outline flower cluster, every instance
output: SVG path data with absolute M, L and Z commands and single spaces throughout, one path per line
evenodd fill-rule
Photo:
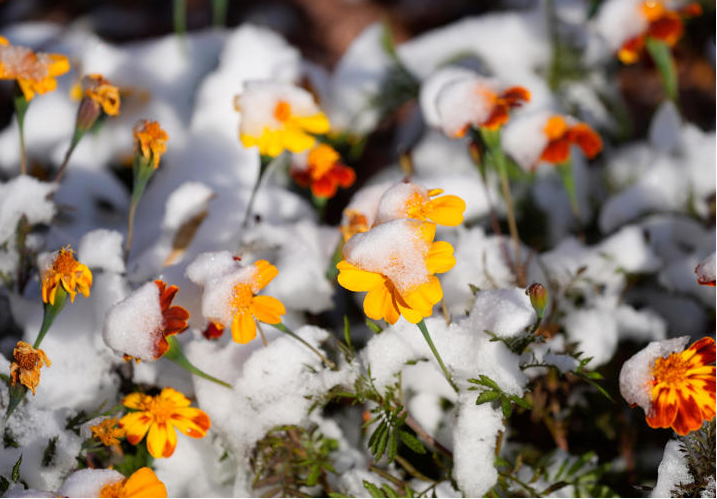
M 57 85 L 56 78 L 68 72 L 70 68 L 69 60 L 65 55 L 35 52 L 25 47 L 11 45 L 6 38 L 0 37 L 0 79 L 16 80 L 26 100 L 30 101 L 37 94 L 43 94 L 54 90 Z

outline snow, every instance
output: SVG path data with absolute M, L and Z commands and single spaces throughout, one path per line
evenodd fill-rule
M 343 226 L 349 223 L 347 213 L 355 212 L 362 215 L 366 218 L 367 225 L 369 228 L 373 225 L 376 218 L 379 203 L 383 195 L 393 184 L 389 182 L 379 184 L 364 186 L 354 194 L 349 203 L 344 210 L 341 225 Z
M 620 391 L 624 399 L 631 405 L 638 405 L 649 415 L 651 408 L 651 401 L 650 394 L 651 390 L 652 370 L 655 360 L 666 357 L 670 354 L 684 350 L 689 340 L 689 336 L 684 336 L 667 340 L 650 342 L 647 346 L 634 355 L 624 363 L 621 369 L 619 379 Z
M 346 261 L 365 271 L 380 273 L 387 277 L 397 288 L 401 292 L 407 292 L 428 281 L 429 275 L 425 260 L 426 255 L 430 247 L 430 243 L 421 238 L 420 231 L 421 223 L 411 219 L 399 219 L 376 226 L 371 231 L 354 235 L 343 247 L 343 255 Z
M 81 469 L 71 474 L 63 483 L 57 493 L 62 497 L 70 497 L 87 498 L 98 497 L 102 488 L 106 485 L 118 482 L 125 478 L 122 474 L 117 471 L 110 469 Z
M 697 265 L 695 269 L 695 273 L 700 284 L 706 284 L 715 282 L 715 252 L 705 258 Z
M 176 231 L 185 223 L 201 213 L 207 209 L 207 204 L 213 195 L 213 191 L 207 186 L 199 182 L 186 182 L 174 191 L 167 200 L 165 211 L 165 215 L 162 223 L 163 229 L 171 231 Z
M 680 449 L 680 442 L 677 440 L 670 440 L 666 444 L 662 460 L 658 468 L 658 477 L 657 482 L 649 497 L 673 497 L 673 491 L 680 485 L 688 485 L 694 481 L 694 479 L 689 472 L 686 460 Z
M 58 188 L 55 184 L 43 182 L 29 176 L 19 176 L 9 181 L 0 184 L 0 243 L 5 243 L 15 232 L 21 217 L 25 216 L 29 224 L 49 223 L 52 219 L 56 212 L 55 204 L 47 198 Z
M 504 151 L 509 155 L 524 169 L 528 171 L 534 170 L 544 149 L 548 144 L 548 139 L 545 129 L 550 117 L 556 114 L 546 110 L 524 113 L 510 120 L 508 124 L 503 128 L 501 135 L 501 141 Z
M 107 313 L 103 330 L 103 337 L 106 344 L 119 355 L 125 354 L 146 362 L 156 361 L 158 357 L 156 348 L 161 335 L 164 320 L 159 302 L 159 290 L 155 282 L 148 282 L 136 290 L 126 298 L 112 307 Z
M 123 236 L 119 232 L 106 229 L 96 229 L 85 234 L 78 245 L 77 259 L 91 269 L 99 269 L 120 274 L 125 271 L 125 265 L 123 257 Z
M 502 338 L 510 338 L 518 336 L 526 332 L 536 322 L 537 316 L 523 287 L 509 289 L 487 290 L 478 292 L 472 309 L 469 315 L 472 329 L 479 332 L 488 331 Z
M 494 107 L 494 96 L 500 92 L 505 87 L 498 80 L 474 75 L 470 77 L 449 80 L 438 90 L 435 100 L 436 112 L 441 130 L 450 137 L 461 136 L 468 125 L 478 126 L 487 120 Z
M 438 128 L 441 124 L 441 117 L 437 108 L 437 99 L 440 91 L 448 84 L 453 81 L 460 81 L 468 79 L 474 76 L 474 73 L 466 68 L 458 66 L 446 66 L 438 70 L 427 78 L 421 85 L 419 96 L 419 101 L 422 114 L 425 121 L 428 125 Z
M 411 183 L 400 183 L 391 187 L 384 193 L 379 202 L 375 224 L 378 225 L 389 221 L 408 217 L 410 207 L 418 203 L 424 203 L 429 202 L 428 191 L 425 187 Z
M 642 33 L 647 30 L 648 24 L 647 19 L 640 13 L 640 6 L 643 0 L 608 0 L 603 2 L 597 14 L 595 22 L 595 28 L 605 41 L 613 52 L 618 51 L 627 40 Z

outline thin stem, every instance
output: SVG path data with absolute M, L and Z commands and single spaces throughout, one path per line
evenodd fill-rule
M 63 162 L 60 167 L 54 179 L 54 182 L 59 182 L 62 178 L 65 172 L 71 155 L 82 137 L 85 134 L 76 130 L 73 136 L 72 140 L 68 149 L 65 155 Z
M 213 25 L 216 27 L 225 27 L 227 20 L 228 0 L 213 0 L 212 7 L 212 11 Z
M 452 451 L 447 448 L 426 432 L 416 420 L 409 414 L 404 412 L 406 415 L 405 422 L 413 431 L 438 451 L 447 457 L 453 459 Z
M 24 130 L 23 121 L 18 114 L 19 135 L 20 141 L 21 165 L 21 175 L 27 175 L 27 164 L 25 143 L 24 136 Z
M 331 361 L 322 354 L 322 353 L 291 330 L 282 323 L 273 324 L 271 325 L 295 339 L 311 350 L 313 352 L 332 370 L 338 370 L 337 366 Z
M 55 295 L 54 304 L 45 303 L 43 310 L 43 320 L 37 337 L 33 345 L 33 348 L 37 349 L 46 335 L 53 323 L 55 319 L 64 306 L 67 297 L 67 293 L 60 283 Z
M 427 343 L 444 374 L 447 380 L 456 393 L 459 391 L 445 365 L 432 340 L 425 324 L 425 321 L 422 319 L 417 325 L 424 337 Z
M 185 34 L 186 30 L 187 4 L 187 0 L 174 0 L 173 7 L 173 18 L 174 28 L 175 34 L 181 37 Z
M 257 180 L 253 187 L 246 209 L 242 225 L 242 229 L 247 227 L 253 211 L 253 207 L 260 185 L 269 166 L 275 162 L 275 158 L 261 156 L 260 161 L 260 168 Z
M 200 370 L 189 361 L 184 354 L 178 341 L 172 336 L 165 337 L 170 347 L 164 355 L 164 356 L 189 372 L 205 379 L 213 382 L 230 389 L 234 387 L 231 385 L 212 376 Z
M 255 323 L 257 328 L 259 332 L 264 346 L 267 347 L 268 343 L 260 322 L 255 320 Z
M 30 103 L 26 98 L 18 83 L 15 83 L 13 93 L 13 101 L 19 129 L 20 148 L 21 158 L 21 174 L 23 175 L 27 174 L 27 163 L 24 132 L 24 118 Z
M 128 259 L 131 246 L 133 238 L 133 234 L 134 220 L 136 209 L 138 203 L 138 199 L 135 199 L 133 195 L 130 207 L 128 218 L 128 224 L 127 237 L 125 243 L 125 260 Z

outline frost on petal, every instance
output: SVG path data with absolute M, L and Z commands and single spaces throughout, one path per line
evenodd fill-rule
M 473 77 L 475 73 L 465 68 L 458 66 L 448 66 L 438 70 L 425 80 L 421 86 L 419 96 L 419 102 L 424 119 L 428 125 L 438 128 L 441 124 L 441 120 L 437 105 L 437 97 L 441 89 L 450 82 Z
M 656 359 L 667 356 L 672 353 L 684 350 L 689 340 L 689 335 L 676 338 L 652 342 L 625 362 L 620 371 L 619 380 L 620 392 L 624 399 L 631 405 L 639 405 L 648 415 L 650 411 L 651 401 L 650 397 L 653 365 Z
M 216 252 L 208 252 L 200 254 L 186 269 L 186 276 L 197 285 L 204 286 L 208 280 L 230 273 L 235 270 L 238 265 L 232 254 L 228 251 L 218 251 Z
M 496 95 L 501 89 L 501 84 L 496 80 L 475 75 L 471 77 L 450 80 L 443 85 L 436 98 L 436 108 L 440 126 L 444 133 L 451 137 L 462 136 L 468 126 L 472 125 L 476 126 L 484 122 L 489 118 L 494 106 L 494 100 L 490 97 Z
M 640 11 L 640 6 L 643 0 L 606 0 L 602 5 L 596 17 L 595 27 L 597 31 L 606 42 L 612 51 L 618 51 L 627 40 L 644 32 L 648 26 L 648 22 Z
M 106 485 L 120 481 L 125 478 L 122 474 L 115 470 L 105 469 L 82 469 L 71 474 L 64 482 L 57 493 L 61 497 L 69 497 L 86 498 L 99 497 L 101 489 Z
M 365 219 L 367 227 L 371 227 L 375 223 L 379 203 L 383 195 L 394 183 L 390 182 L 366 186 L 356 192 L 347 206 L 344 210 L 341 225 L 343 226 L 350 223 L 350 213 L 356 213 L 361 214 Z
M 713 253 L 707 257 L 699 263 L 695 269 L 698 281 L 701 284 L 714 286 L 716 278 L 715 273 L 715 253 Z
M 502 131 L 501 138 L 503 148 L 523 169 L 530 170 L 536 167 L 543 151 L 548 144 L 548 138 L 545 132 L 545 127 L 548 120 L 553 113 L 549 111 L 540 111 L 527 114 L 523 114 L 511 119 Z
M 157 344 L 162 335 L 163 318 L 159 300 L 159 290 L 155 282 L 148 282 L 111 308 L 106 315 L 103 332 L 103 337 L 106 344 L 119 354 L 125 354 L 138 359 L 149 362 L 157 360 Z
M 374 227 L 371 231 L 354 235 L 344 246 L 343 255 L 347 261 L 363 270 L 380 273 L 388 277 L 395 286 L 401 291 L 408 291 L 428 281 L 429 274 L 425 261 L 425 257 L 430 247 L 430 243 L 421 238 L 419 228 L 421 224 L 415 220 L 405 219 L 396 220 Z
M 649 497 L 672 497 L 672 491 L 676 489 L 679 485 L 687 485 L 695 481 L 689 471 L 686 457 L 680 449 L 680 442 L 676 440 L 669 440 L 666 445 L 663 456 L 658 468 L 658 473 L 657 482 Z
M 424 187 L 416 184 L 403 182 L 394 185 L 385 191 L 379 202 L 375 223 L 376 225 L 402 218 L 407 218 L 412 204 L 421 204 L 429 201 L 428 190 Z

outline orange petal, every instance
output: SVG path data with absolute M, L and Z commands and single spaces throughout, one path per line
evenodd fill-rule
M 715 340 L 709 337 L 704 337 L 691 345 L 684 353 L 685 356 L 685 360 L 689 360 L 691 365 L 702 366 L 708 365 L 714 363 L 716 359 L 716 351 Z
M 667 428 L 671 426 L 677 414 L 678 406 L 677 394 L 673 389 L 667 388 L 663 388 L 654 399 L 651 407 L 650 414 L 646 416 L 646 421 L 651 428 Z
M 232 336 L 234 341 L 241 344 L 245 344 L 253 340 L 256 336 L 256 326 L 254 316 L 248 311 L 236 312 L 232 320 L 231 327 Z
M 164 387 L 159 396 L 163 399 L 173 402 L 171 403 L 176 407 L 186 407 L 190 406 L 191 402 L 189 399 L 180 392 L 170 387 Z
M 392 294 L 383 281 L 381 284 L 369 290 L 364 299 L 363 304 L 364 311 L 367 316 L 372 319 L 377 320 L 385 319 L 388 323 L 393 324 L 400 318 L 400 312 Z
M 126 497 L 137 498 L 167 498 L 167 491 L 165 485 L 159 480 L 154 472 L 149 467 L 143 467 L 138 470 L 129 477 L 123 487 L 124 491 Z
M 151 425 L 147 436 L 147 448 L 149 452 L 154 458 L 169 457 L 173 454 L 176 444 L 177 435 L 173 427 L 165 422 L 163 423 L 156 423 Z
M 528 102 L 532 99 L 529 90 L 521 86 L 513 86 L 503 91 L 500 97 L 512 108 L 520 105 L 524 102 Z
M 602 149 L 602 141 L 599 135 L 588 125 L 584 123 L 580 123 L 570 128 L 568 132 L 567 137 L 570 142 L 575 143 L 580 147 L 587 158 L 590 159 L 594 158 Z
M 256 287 L 257 291 L 262 289 L 278 275 L 278 269 L 267 261 L 265 260 L 259 260 L 254 263 L 254 265 L 257 271 L 255 278 L 254 284 Z
M 281 322 L 281 316 L 286 313 L 286 309 L 280 300 L 270 296 L 256 296 L 252 298 L 252 313 L 257 320 L 268 324 L 277 324 Z
M 329 198 L 333 197 L 336 193 L 337 189 L 337 184 L 331 179 L 327 176 L 324 176 L 319 179 L 315 180 L 311 185 L 311 189 L 314 196 L 318 197 Z
M 434 276 L 430 276 L 428 282 L 421 285 L 411 292 L 404 295 L 403 297 L 406 303 L 409 307 L 417 312 L 423 317 L 429 317 L 432 313 L 432 307 L 442 299 L 443 295 L 442 288 L 438 279 Z
M 494 108 L 488 119 L 481 124 L 481 126 L 490 130 L 495 130 L 499 128 L 508 121 L 509 117 L 508 110 L 508 106 L 504 104 L 497 104 Z
M 171 418 L 171 424 L 175 426 L 177 430 L 192 438 L 201 438 L 205 436 L 207 431 L 211 425 L 210 417 L 203 411 L 197 408 L 187 407 L 175 411 Z
M 673 429 L 680 435 L 684 436 L 691 432 L 699 429 L 702 425 L 702 413 L 699 406 L 691 395 L 684 397 L 678 395 L 679 399 L 679 406 L 676 417 L 672 425 Z
M 651 23 L 648 29 L 648 36 L 661 40 L 670 46 L 673 46 L 682 36 L 684 29 L 683 23 L 679 15 L 673 12 L 668 12 L 661 18 Z
M 567 132 L 569 128 L 564 118 L 560 115 L 556 115 L 550 117 L 544 129 L 544 132 L 550 142 L 551 141 L 556 140 L 562 138 Z
M 121 418 L 118 425 L 125 430 L 126 437 L 128 442 L 133 445 L 137 444 L 142 440 L 149 429 L 153 419 L 144 412 L 131 412 Z

